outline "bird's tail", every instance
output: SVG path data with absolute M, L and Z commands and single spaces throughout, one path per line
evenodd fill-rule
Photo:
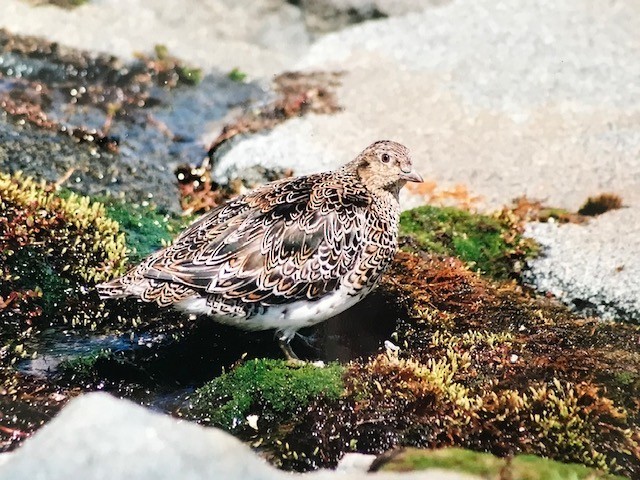
M 115 279 L 96 285 L 96 288 L 98 292 L 100 299 L 121 298 L 128 297 L 132 295 L 129 291 L 128 287 L 129 285 L 123 282 L 123 277 L 119 277 Z
M 146 278 L 139 267 L 123 276 L 96 286 L 99 295 L 101 299 L 114 299 L 132 297 L 138 298 L 141 301 L 150 303 L 153 302 L 162 307 L 174 305 L 188 298 L 196 296 L 196 292 L 191 288 L 187 286 L 173 282 Z

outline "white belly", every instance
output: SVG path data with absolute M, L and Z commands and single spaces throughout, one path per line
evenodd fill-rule
M 247 317 L 239 307 L 237 312 L 220 313 L 220 308 L 212 308 L 205 297 L 191 297 L 180 302 L 176 307 L 188 313 L 209 315 L 216 321 L 249 330 L 260 330 L 275 329 L 281 332 L 285 338 L 291 338 L 298 329 L 314 325 L 339 314 L 362 300 L 373 288 L 365 289 L 355 296 L 348 295 L 346 288 L 340 288 L 334 292 L 323 297 L 316 301 L 301 300 L 286 304 L 267 307 L 265 312 Z

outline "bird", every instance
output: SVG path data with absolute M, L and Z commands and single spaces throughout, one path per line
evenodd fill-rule
M 161 307 L 172 307 L 190 314 L 205 314 L 218 322 L 249 330 L 275 330 L 278 343 L 288 361 L 301 362 L 290 346 L 290 342 L 301 328 L 315 325 L 339 314 L 360 301 L 374 289 L 393 259 L 398 247 L 399 193 L 407 182 L 423 182 L 422 176 L 414 170 L 409 150 L 399 142 L 384 140 L 371 144 L 352 160 L 332 171 L 283 179 L 263 185 L 227 201 L 202 216 L 184 230 L 171 245 L 153 253 L 122 276 L 96 286 L 102 299 L 133 297 L 143 302 L 154 302 Z

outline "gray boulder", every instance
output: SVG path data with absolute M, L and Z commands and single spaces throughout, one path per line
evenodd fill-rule
M 214 428 L 206 428 L 151 411 L 125 400 L 120 400 L 103 393 L 91 393 L 74 400 L 55 418 L 19 449 L 0 462 L 0 478 L 15 480 L 67 480 L 72 479 L 95 480 L 133 479 L 140 480 L 210 480 L 214 479 L 235 480 L 284 480 L 298 477 L 319 480 L 334 478 L 349 480 L 372 478 L 379 480 L 405 479 L 442 480 L 474 480 L 478 477 L 435 470 L 411 474 L 379 474 L 371 475 L 361 472 L 342 474 L 327 471 L 295 476 L 271 467 L 247 446 L 227 433 Z

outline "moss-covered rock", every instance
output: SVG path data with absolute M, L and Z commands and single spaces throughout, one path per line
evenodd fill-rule
M 299 367 L 291 367 L 285 361 L 266 359 L 262 360 L 251 360 L 220 376 L 197 390 L 191 399 L 189 415 L 199 419 L 204 422 L 232 430 L 239 426 L 247 426 L 247 416 L 252 414 L 260 416 L 258 422 L 272 423 L 277 420 L 294 416 L 313 401 L 322 398 L 336 400 L 344 391 L 342 377 L 345 368 L 336 363 L 320 368 L 310 364 Z
M 397 326 L 387 353 L 352 362 L 344 375 L 345 393 L 336 401 L 317 401 L 279 432 L 281 442 L 271 458 L 282 467 L 303 470 L 333 466 L 344 452 L 380 453 L 396 446 L 435 447 L 457 446 L 504 456 L 529 453 L 632 477 L 640 473 L 640 449 L 639 406 L 633 395 L 632 380 L 640 368 L 640 357 L 634 353 L 640 328 L 628 325 L 610 325 L 594 320 L 578 319 L 562 306 L 530 296 L 514 283 L 496 283 L 477 275 L 457 259 L 446 256 L 400 252 L 379 288 L 387 301 L 395 303 Z
M 425 449 L 407 448 L 384 455 L 375 461 L 372 469 L 376 471 L 394 471 L 398 472 L 417 471 L 435 468 L 440 469 L 457 471 L 477 475 L 484 479 L 491 480 L 497 480 L 507 478 L 511 480 L 623 480 L 623 477 L 608 474 L 577 464 L 567 464 L 531 455 L 518 455 L 508 460 L 499 458 L 487 453 L 476 452 L 459 448 L 447 448 L 431 450 Z
M 516 225 L 503 215 L 488 216 L 470 212 L 452 207 L 437 207 L 428 205 L 403 212 L 400 219 L 400 234 L 410 237 L 412 241 L 406 246 L 411 250 L 420 250 L 460 258 L 471 268 L 496 279 L 507 279 L 520 267 L 515 264 L 535 252 L 534 244 L 522 237 Z
M 58 376 L 63 380 L 70 383 L 79 384 L 90 384 L 101 380 L 99 374 L 98 367 L 101 362 L 112 361 L 122 361 L 114 353 L 109 350 L 100 350 L 96 352 L 64 360 L 57 367 Z
M 6 364 L 27 353 L 22 342 L 44 325 L 48 326 L 60 322 L 79 323 L 93 325 L 98 321 L 99 314 L 88 305 L 87 286 L 109 279 L 123 272 L 127 261 L 127 249 L 124 238 L 117 223 L 108 217 L 103 205 L 72 193 L 60 197 L 53 186 L 37 182 L 20 174 L 10 175 L 0 173 L 0 314 L 2 321 L 0 331 L 0 362 Z

